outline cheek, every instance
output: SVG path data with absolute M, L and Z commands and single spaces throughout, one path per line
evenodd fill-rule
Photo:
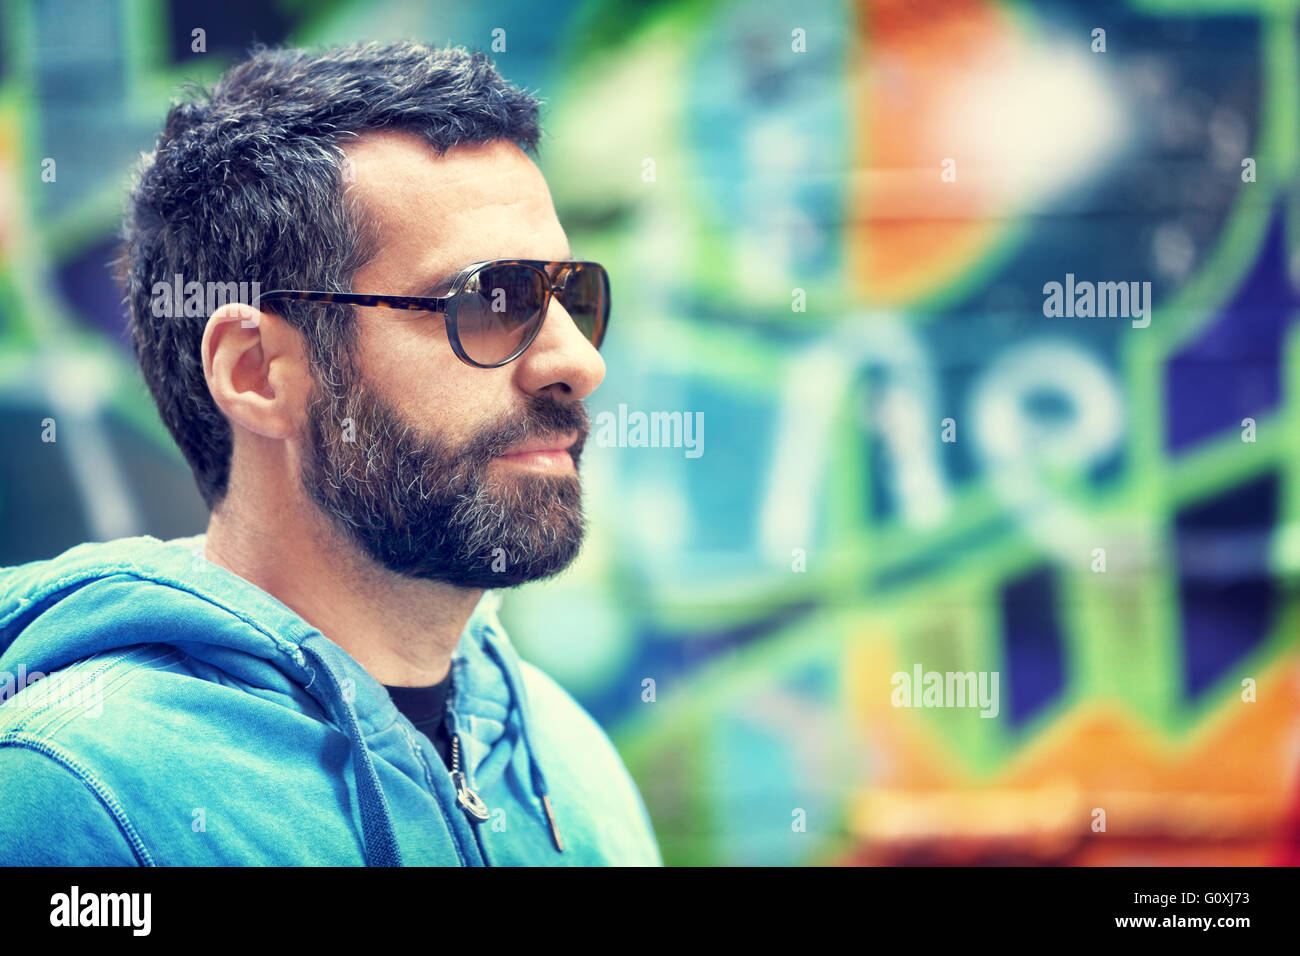
M 427 433 L 441 434 L 455 441 L 465 441 L 486 426 L 500 424 L 512 411 L 510 392 L 513 387 L 509 366 L 499 369 L 476 369 L 461 362 L 453 353 L 440 320 L 424 318 L 418 321 L 375 322 L 362 327 L 360 334 L 361 367 L 367 381 L 411 423 Z

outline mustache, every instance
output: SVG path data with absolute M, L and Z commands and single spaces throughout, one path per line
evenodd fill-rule
M 562 402 L 548 396 L 528 396 L 524 414 L 483 430 L 464 447 L 462 455 L 478 466 L 485 467 L 493 459 L 521 443 L 538 439 L 545 439 L 568 433 L 577 433 L 577 438 L 569 450 L 576 468 L 590 431 L 589 416 L 582 401 Z

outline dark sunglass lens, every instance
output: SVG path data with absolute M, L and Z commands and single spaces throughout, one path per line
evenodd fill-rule
M 488 265 L 470 276 L 457 298 L 456 322 L 462 347 L 470 358 L 481 364 L 491 364 L 503 361 L 515 353 L 533 332 L 542 316 L 542 308 L 546 295 L 545 276 L 538 270 L 519 264 Z
M 607 276 L 604 269 L 594 264 L 580 265 L 568 278 L 560 296 L 561 302 L 582 333 L 598 348 L 603 338 L 609 304 L 609 290 Z

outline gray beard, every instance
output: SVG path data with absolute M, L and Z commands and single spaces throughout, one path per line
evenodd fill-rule
M 501 469 L 491 477 L 487 472 L 491 459 L 525 440 L 574 431 L 580 436 L 570 450 L 576 467 L 590 427 L 582 403 L 559 403 L 552 399 L 531 398 L 526 415 L 505 425 L 486 429 L 458 449 L 419 432 L 363 382 L 336 390 L 318 382 L 309 409 L 301 478 L 306 492 L 326 516 L 381 567 L 412 578 L 434 580 L 466 588 L 502 588 L 550 577 L 565 569 L 577 555 L 586 529 L 577 474 L 553 475 Z M 345 422 L 350 419 L 352 441 L 346 441 Z

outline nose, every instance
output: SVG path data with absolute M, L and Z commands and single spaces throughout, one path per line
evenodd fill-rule
M 557 297 L 553 295 L 542 326 L 532 344 L 516 362 L 516 378 L 521 389 L 531 394 L 558 393 L 571 400 L 583 400 L 596 389 L 605 376 L 605 363 L 600 353 L 584 335 Z

